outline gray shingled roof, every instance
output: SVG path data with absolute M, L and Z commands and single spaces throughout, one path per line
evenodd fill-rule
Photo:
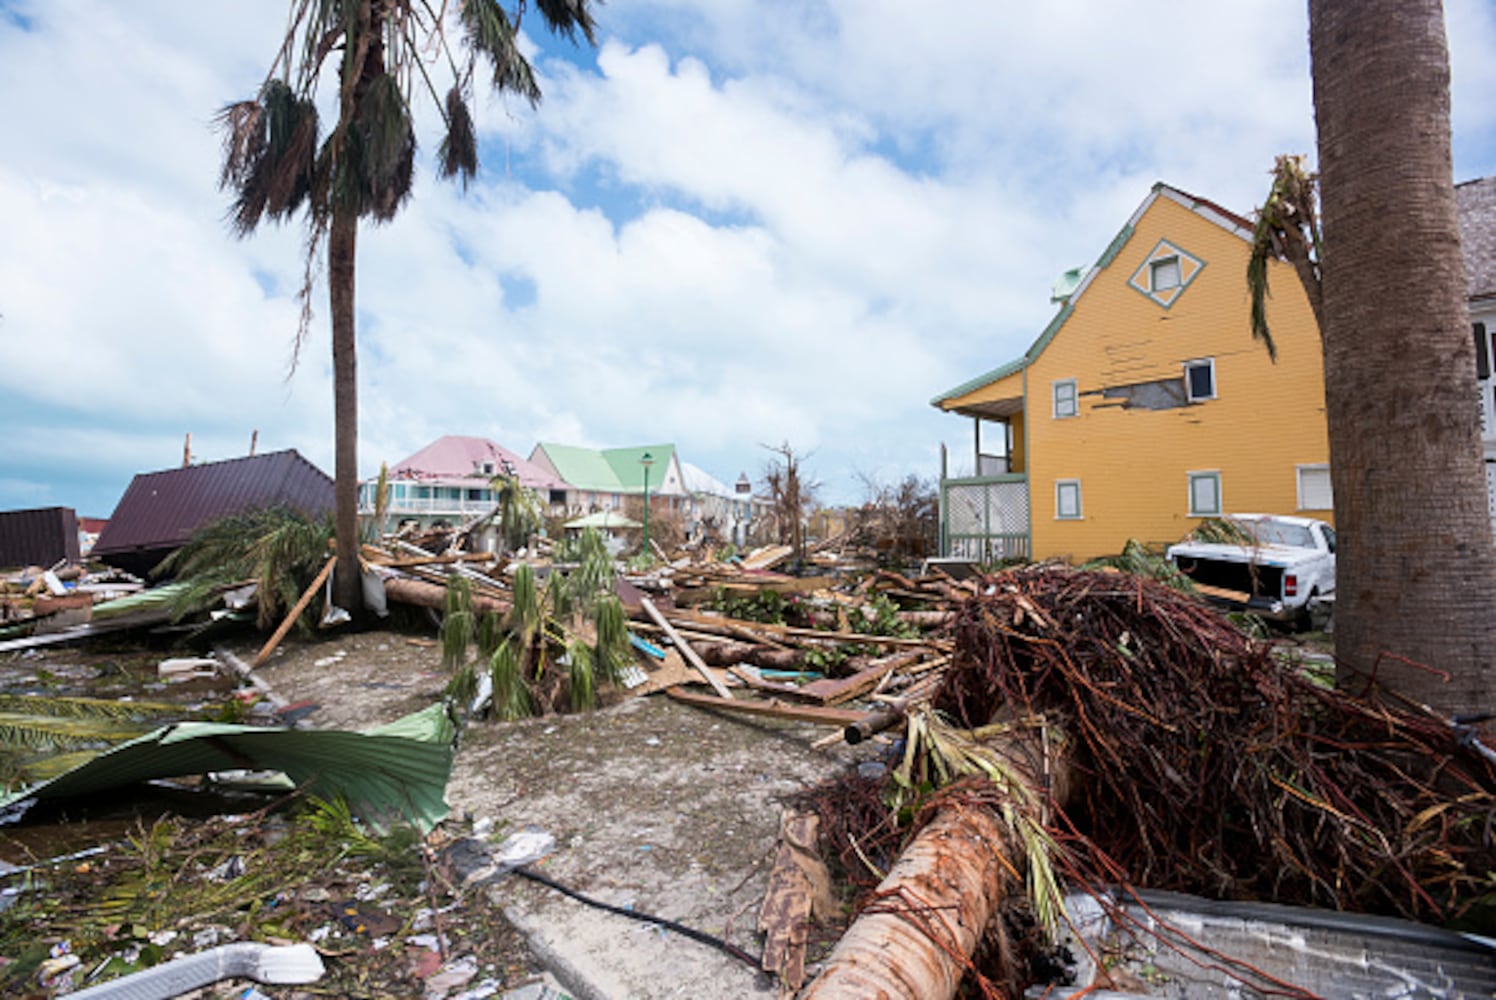
M 1496 175 L 1458 184 L 1455 188 L 1463 252 L 1465 260 L 1469 298 L 1474 299 L 1496 296 Z

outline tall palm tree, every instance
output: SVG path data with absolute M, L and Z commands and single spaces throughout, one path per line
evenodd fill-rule
M 1496 618 L 1490 609 L 1496 590 L 1496 562 L 1483 468 L 1464 277 L 1452 180 L 1448 57 L 1441 0 L 1309 0 L 1311 57 L 1317 122 L 1324 252 L 1322 320 L 1326 398 L 1336 520 L 1343 543 L 1337 562 L 1336 648 L 1344 684 L 1375 669 L 1379 680 L 1446 715 L 1496 707 Z
M 298 357 L 310 320 L 310 298 L 320 249 L 326 248 L 335 394 L 336 601 L 345 609 L 360 609 L 357 516 L 357 393 L 355 317 L 355 267 L 358 224 L 362 218 L 384 223 L 394 217 L 411 193 L 416 145 L 410 107 L 416 90 L 429 96 L 441 115 L 446 131 L 438 153 L 440 175 L 470 181 L 478 168 L 478 146 L 471 108 L 480 56 L 491 71 L 491 86 L 498 91 L 513 91 L 536 106 L 542 97 L 531 66 L 516 46 L 528 0 L 515 0 L 512 14 L 494 0 L 290 0 L 290 24 L 264 84 L 254 98 L 230 104 L 218 116 L 225 137 L 221 185 L 232 192 L 231 226 L 241 238 L 253 232 L 264 218 L 283 222 L 304 209 L 309 232 L 300 324 L 292 357 Z M 575 42 L 578 33 L 595 45 L 592 0 L 533 0 L 548 29 Z M 322 136 L 316 100 L 323 73 L 336 53 L 337 120 Z M 435 75 L 448 85 L 442 97 Z

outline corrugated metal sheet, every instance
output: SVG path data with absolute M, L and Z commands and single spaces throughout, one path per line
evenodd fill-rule
M 0 567 L 18 567 L 32 565 L 50 566 L 61 560 L 78 561 L 80 557 L 78 523 L 74 510 L 65 506 L 0 512 Z
M 185 543 L 198 528 L 214 520 L 253 509 L 285 503 L 315 517 L 332 511 L 334 504 L 334 480 L 292 449 L 278 452 L 135 475 L 92 550 L 94 556 L 107 563 L 144 575 L 171 551 Z

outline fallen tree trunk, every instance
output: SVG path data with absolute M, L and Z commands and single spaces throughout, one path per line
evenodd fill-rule
M 1028 863 L 1022 838 L 987 803 L 960 796 L 948 800 L 926 827 L 910 842 L 827 960 L 824 969 L 799 1000 L 948 1000 L 953 997 L 1006 896 L 1020 890 Z M 1056 760 L 1041 732 L 1014 731 L 989 744 L 1005 761 L 1014 779 L 1024 786 L 1007 792 L 1018 808 L 1046 810 L 1051 803 L 1063 803 L 1068 787 L 1068 771 L 1063 758 Z
M 383 580 L 387 600 L 445 611 L 446 603 L 446 586 L 439 584 L 407 577 L 388 577 Z M 480 613 L 493 612 L 499 614 L 507 614 L 511 606 L 509 602 L 480 592 L 475 588 L 471 595 L 471 605 L 474 611 Z
M 975 950 L 1014 879 L 1014 838 L 991 810 L 976 806 L 944 809 L 906 848 L 875 893 L 877 898 L 851 926 L 831 954 L 822 973 L 801 996 L 801 1000 L 862 1000 L 866 998 L 922 1000 L 953 997 Z
M 712 666 L 724 667 L 747 663 L 764 669 L 793 670 L 798 668 L 805 659 L 805 651 L 780 648 L 772 646 L 733 642 L 702 643 L 699 651 L 703 661 Z

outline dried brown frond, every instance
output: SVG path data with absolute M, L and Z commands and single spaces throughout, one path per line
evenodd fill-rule
M 478 150 L 476 133 L 470 112 L 459 88 L 454 85 L 448 92 L 445 102 L 445 117 L 447 130 L 439 149 L 440 175 L 444 178 L 460 176 L 464 189 L 475 174 L 478 166 Z

